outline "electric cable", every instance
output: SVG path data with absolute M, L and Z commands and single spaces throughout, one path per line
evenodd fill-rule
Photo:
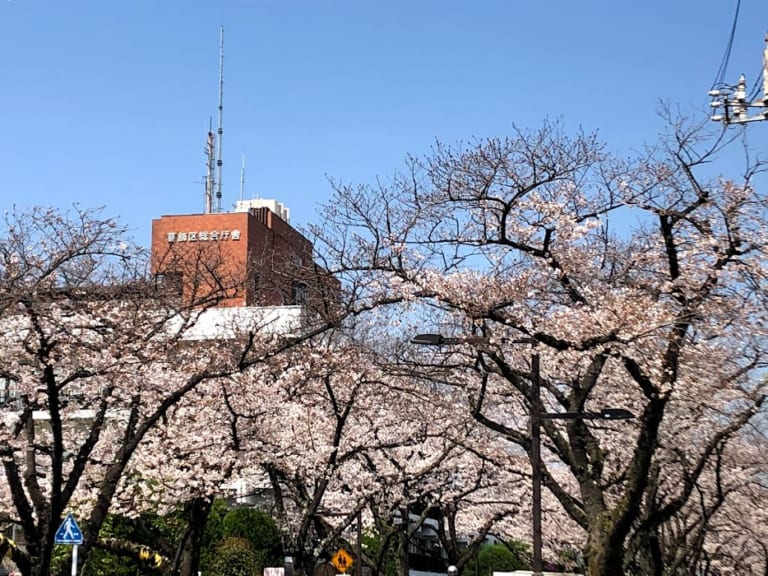
M 762 86 L 763 72 L 762 66 L 760 70 L 755 76 L 755 80 L 753 86 L 750 90 L 747 100 L 751 102 L 757 99 L 760 93 Z
M 724 79 L 726 74 L 731 52 L 733 46 L 740 10 L 741 0 L 737 0 L 736 7 L 732 24 L 728 41 L 715 80 L 712 85 L 712 88 L 723 86 Z

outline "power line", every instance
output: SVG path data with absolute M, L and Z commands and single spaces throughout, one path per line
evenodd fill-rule
M 714 83 L 712 84 L 712 88 L 714 88 L 722 86 L 724 81 L 727 70 L 734 41 L 740 10 L 741 0 L 737 0 L 737 2 L 729 37 Z
M 763 53 L 763 60 L 762 73 L 757 75 L 757 82 L 748 93 L 747 88 L 747 81 L 744 75 L 740 76 L 736 85 L 725 85 L 724 80 L 724 73 L 733 43 L 733 33 L 738 12 L 738 5 L 737 12 L 728 47 L 726 51 L 717 83 L 708 93 L 714 100 L 709 104 L 717 112 L 710 117 L 714 121 L 722 121 L 725 125 L 742 124 L 755 121 L 768 120 L 768 34 L 765 38 L 765 47 Z M 762 99 L 759 95 L 760 78 L 762 78 Z M 749 115 L 756 110 L 755 114 Z

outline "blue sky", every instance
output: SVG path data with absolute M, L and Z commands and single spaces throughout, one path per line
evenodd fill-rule
M 202 211 L 205 133 L 217 107 L 219 25 L 225 26 L 225 57 L 223 209 L 228 209 L 239 198 L 241 156 L 246 160 L 245 197 L 276 197 L 290 208 L 292 224 L 302 226 L 317 220 L 316 209 L 331 196 L 327 176 L 348 182 L 371 183 L 401 167 L 405 153 L 426 153 L 436 139 L 449 143 L 509 134 L 513 123 L 534 129 L 546 118 L 561 118 L 568 129 L 596 130 L 613 150 L 628 151 L 654 139 L 663 127 L 656 115 L 659 99 L 667 100 L 694 114 L 708 114 L 708 90 L 716 75 L 730 31 L 737 0 L 556 0 L 549 2 L 487 0 L 0 0 L 0 53 L 2 60 L 0 163 L 0 199 L 4 210 L 11 206 L 102 207 L 132 228 L 137 241 L 147 246 L 152 217 Z M 743 71 L 750 85 L 758 78 L 768 19 L 766 0 L 743 0 L 726 80 L 734 83 Z M 766 142 L 768 123 L 749 126 L 751 140 Z

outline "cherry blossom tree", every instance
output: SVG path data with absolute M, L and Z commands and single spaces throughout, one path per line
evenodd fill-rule
M 722 434 L 716 436 L 713 457 L 709 459 L 695 486 L 696 496 L 684 503 L 671 521 L 654 531 L 640 530 L 635 533 L 630 550 L 634 549 L 638 541 L 650 546 L 656 561 L 665 567 L 665 573 L 675 574 L 694 570 L 700 574 L 763 573 L 768 565 L 765 543 L 767 537 L 764 507 L 759 505 L 767 495 L 764 475 L 766 457 L 764 427 L 742 429 L 741 434 L 728 437 Z M 655 470 L 651 477 L 652 495 L 660 504 L 649 508 L 656 509 L 658 513 L 667 512 L 671 502 L 663 497 L 672 489 L 659 480 L 660 474 Z M 647 511 L 641 520 L 647 527 L 649 520 Z M 681 505 L 679 499 L 671 499 L 672 505 Z M 681 450 L 672 447 L 672 452 L 682 454 Z
M 728 151 L 722 138 L 668 115 L 671 132 L 652 148 L 627 160 L 614 157 L 591 134 L 566 135 L 558 124 L 547 123 L 537 131 L 516 131 L 512 138 L 482 140 L 457 148 L 438 144 L 430 158 L 408 158 L 406 171 L 374 186 L 335 184 L 335 194 L 312 233 L 328 259 L 326 266 L 356 288 L 355 301 L 361 312 L 405 339 L 418 332 L 439 332 L 464 342 L 436 350 L 415 350 L 408 364 L 416 375 L 430 377 L 464 391 L 472 417 L 528 453 L 532 450 L 527 418 L 532 398 L 532 353 L 539 358 L 544 412 L 593 413 L 608 405 L 632 410 L 637 418 L 620 423 L 575 417 L 568 420 L 545 419 L 542 425 L 545 487 L 585 535 L 582 545 L 589 575 L 685 573 L 686 569 L 655 545 L 693 510 L 709 513 L 699 502 L 702 491 L 733 504 L 737 494 L 718 490 L 718 480 L 738 471 L 740 463 L 724 454 L 764 410 L 766 345 L 766 202 L 758 187 L 763 164 L 752 156 L 741 174 L 723 178 L 714 171 L 713 161 Z M 722 531 L 703 530 L 701 550 L 717 550 Z M 545 539 L 554 530 L 545 524 Z
M 125 228 L 94 210 L 62 214 L 53 210 L 37 209 L 7 213 L 0 241 L 0 376 L 3 388 L 0 446 L 4 482 L 0 482 L 0 519 L 18 524 L 24 536 L 24 547 L 5 540 L 0 544 L 25 576 L 48 574 L 56 531 L 66 512 L 74 512 L 84 533 L 78 556 L 83 563 L 98 540 L 100 529 L 113 504 L 127 503 L 115 497 L 134 481 L 138 490 L 144 479 L 137 474 L 147 462 L 130 463 L 144 441 L 158 438 L 153 430 L 174 414 L 190 408 L 184 402 L 186 395 L 201 392 L 290 345 L 284 339 L 246 329 L 236 336 L 210 343 L 185 337 L 204 312 L 225 296 L 231 287 L 211 279 L 201 281 L 201 285 L 222 287 L 220 291 L 205 290 L 198 299 L 180 298 L 177 286 L 157 282 L 149 272 L 146 252 L 127 240 Z M 216 275 L 221 258 L 200 253 L 198 274 Z M 199 428 L 190 427 L 190 433 L 173 439 L 176 447 L 200 443 Z M 190 473 L 165 480 L 176 487 L 195 487 L 196 477 Z M 205 397 L 197 395 L 195 413 L 213 419 L 216 415 L 206 408 Z M 185 456 L 187 472 L 198 465 Z
M 381 454 L 399 450 L 415 450 L 434 435 L 413 402 L 409 403 L 385 383 L 387 377 L 378 370 L 371 355 L 348 339 L 331 338 L 296 347 L 255 371 L 242 375 L 227 401 L 245 469 L 267 476 L 274 502 L 273 512 L 285 532 L 285 547 L 292 554 L 295 570 L 309 571 L 320 554 L 332 554 L 371 501 L 394 476 L 405 473 L 381 464 Z M 248 398 L 256 386 L 260 393 L 256 402 Z
M 320 556 L 330 557 L 342 545 L 355 554 L 357 522 L 376 530 L 387 542 L 378 555 L 364 560 L 377 571 L 388 549 L 396 548 L 422 527 L 428 510 L 452 506 L 451 533 L 443 536 L 458 550 L 454 519 L 463 513 L 467 530 L 474 528 L 478 544 L 497 521 L 516 512 L 516 501 L 491 511 L 487 501 L 499 501 L 496 490 L 500 481 L 506 483 L 512 478 L 497 472 L 513 459 L 487 433 L 453 403 L 450 394 L 434 395 L 432 382 L 414 380 L 411 374 L 386 373 L 378 363 L 382 342 L 375 348 L 360 346 L 351 329 L 338 334 L 307 341 L 249 371 L 232 377 L 232 383 L 219 397 L 223 402 L 221 423 L 226 423 L 237 479 L 253 486 L 268 486 L 270 509 L 285 533 L 285 547 L 299 572 L 309 572 Z M 405 547 L 400 547 L 402 565 L 406 567 Z M 408 513 L 418 503 L 423 514 Z M 211 445 L 223 446 L 214 432 Z M 448 472 L 460 466 L 462 474 Z M 401 520 L 408 516 L 407 527 Z

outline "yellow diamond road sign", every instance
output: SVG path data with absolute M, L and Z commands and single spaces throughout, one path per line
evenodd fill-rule
M 344 573 L 352 566 L 353 560 L 351 556 L 341 547 L 332 558 L 331 562 L 336 568 L 339 572 Z

